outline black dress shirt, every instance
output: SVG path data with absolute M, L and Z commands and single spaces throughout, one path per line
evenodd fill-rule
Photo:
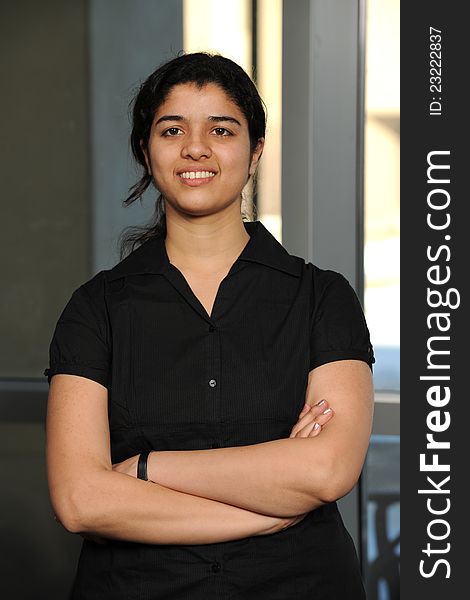
M 45 371 L 49 380 L 56 373 L 76 374 L 96 381 L 108 388 L 112 459 L 115 463 L 146 450 L 194 450 L 255 444 L 288 437 L 304 404 L 309 371 L 322 364 L 343 359 L 358 359 L 373 365 L 373 354 L 361 305 L 347 280 L 337 272 L 322 270 L 287 252 L 259 221 L 244 223 L 249 241 L 220 285 L 210 317 L 179 270 L 169 262 L 163 236 L 151 238 L 111 270 L 102 271 L 75 291 L 60 317 L 50 347 L 50 368 Z M 111 541 L 104 545 L 84 541 L 72 595 L 73 599 L 200 600 L 224 599 L 257 600 L 353 600 L 365 598 L 354 545 L 342 522 L 335 502 L 312 511 L 302 522 L 279 533 L 205 545 L 152 545 Z

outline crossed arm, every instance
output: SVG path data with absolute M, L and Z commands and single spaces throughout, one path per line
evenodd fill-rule
M 288 517 L 311 511 L 322 504 L 334 501 L 350 491 L 359 477 L 369 440 L 372 415 L 372 389 L 370 369 L 364 362 L 351 360 L 329 363 L 311 372 L 306 397 L 307 403 L 314 406 L 323 398 L 335 407 L 335 417 L 319 436 L 283 439 L 247 446 L 197 451 L 167 451 L 150 453 L 148 465 L 149 479 L 168 488 L 273 516 Z M 135 475 L 138 455 L 114 468 L 131 475 Z
M 317 368 L 310 373 L 306 401 L 313 407 L 323 398 L 335 407 L 335 417 L 319 437 L 313 427 L 311 414 L 320 412 L 317 408 L 305 411 L 289 438 L 250 446 L 201 451 L 155 452 L 150 455 L 149 470 L 150 483 L 135 479 L 137 456 L 112 467 L 110 455 L 106 389 L 87 379 L 66 375 L 56 375 L 52 380 L 48 407 L 47 452 L 49 486 L 53 507 L 60 521 L 71 531 L 142 542 L 183 544 L 208 543 L 276 532 L 297 522 L 305 513 L 342 496 L 352 488 L 360 473 L 369 441 L 372 415 L 372 386 L 369 366 L 360 361 L 338 361 Z M 326 422 L 329 416 L 319 417 L 314 420 Z

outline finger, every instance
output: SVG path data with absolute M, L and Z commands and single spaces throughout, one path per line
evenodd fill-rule
M 303 419 L 307 419 L 307 422 L 310 422 L 310 419 L 315 417 L 323 412 L 329 406 L 327 400 L 321 400 L 318 404 L 311 406 L 307 404 L 299 415 L 297 423 L 298 423 Z
M 306 405 L 299 415 L 298 420 L 293 427 L 289 436 L 293 438 L 295 433 L 304 426 L 312 421 L 316 417 L 310 415 L 311 411 L 311 407 L 308 405 Z
M 334 411 L 330 408 L 327 408 L 321 415 L 317 416 L 315 420 L 322 426 L 329 422 L 334 415 Z
M 334 413 L 331 408 L 329 408 L 321 415 L 316 419 L 316 423 L 321 427 L 318 428 L 314 428 L 307 437 L 313 437 L 319 434 L 323 429 L 323 428 L 334 415 Z
M 321 414 L 313 419 L 313 415 L 308 414 L 309 420 L 302 419 L 303 423 L 298 423 L 293 429 L 290 437 L 312 437 L 318 435 L 322 429 L 315 427 L 316 423 L 320 428 L 328 423 L 334 415 L 334 411 L 329 407 Z
M 315 415 L 312 415 L 308 414 L 297 422 L 294 426 L 291 431 L 290 437 L 293 437 L 305 427 L 309 425 L 315 421 Z
M 304 416 L 299 418 L 299 419 L 292 429 L 290 437 L 295 437 L 296 434 L 306 426 L 313 422 L 323 412 L 328 409 L 328 404 L 326 400 L 323 400 L 308 411 Z
M 290 434 L 290 437 L 295 437 L 296 434 L 302 429 L 306 426 L 315 421 L 315 415 L 311 415 L 309 411 L 304 417 L 300 418 L 297 422 L 293 427 Z
M 327 400 L 323 399 L 315 405 L 310 406 L 309 410 L 304 413 L 303 411 L 299 414 L 298 421 L 299 421 L 306 416 L 315 418 L 317 416 L 323 413 L 329 406 Z
M 329 407 L 329 403 L 326 399 L 322 399 L 316 404 L 312 406 L 311 413 L 317 416 L 321 414 Z
M 319 434 L 321 430 L 321 425 L 317 422 L 316 421 L 309 424 L 301 430 L 299 431 L 295 437 L 300 438 L 314 437 L 315 436 Z

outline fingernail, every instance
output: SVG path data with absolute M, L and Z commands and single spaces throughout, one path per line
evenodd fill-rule
M 323 405 L 326 401 L 327 400 L 323 399 L 317 403 L 317 406 L 319 406 Z
M 318 430 L 320 428 L 320 424 L 319 423 L 315 423 L 314 427 L 313 428 L 314 431 Z
M 333 411 L 332 410 L 331 408 L 327 408 L 323 413 L 324 414 L 326 414 Z

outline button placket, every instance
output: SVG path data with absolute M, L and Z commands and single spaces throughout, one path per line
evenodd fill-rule
M 210 388 L 215 388 L 217 384 L 217 380 L 214 378 L 212 378 L 208 380 L 208 384 Z M 216 346 L 212 341 L 211 345 L 212 351 L 212 358 L 213 358 L 212 362 L 215 362 L 215 352 L 217 351 Z M 211 324 L 210 324 L 208 328 L 208 332 L 213 333 L 215 330 L 215 326 Z
M 219 422 L 221 417 L 220 395 L 221 393 L 221 358 L 220 335 L 220 329 L 216 324 L 211 323 L 206 330 L 208 332 L 206 340 L 208 351 L 207 369 L 206 374 L 207 378 L 205 383 L 209 401 L 213 408 L 212 418 L 214 422 Z
M 218 573 L 221 571 L 222 567 L 220 563 L 218 562 L 214 562 L 211 566 L 211 571 L 214 573 Z

